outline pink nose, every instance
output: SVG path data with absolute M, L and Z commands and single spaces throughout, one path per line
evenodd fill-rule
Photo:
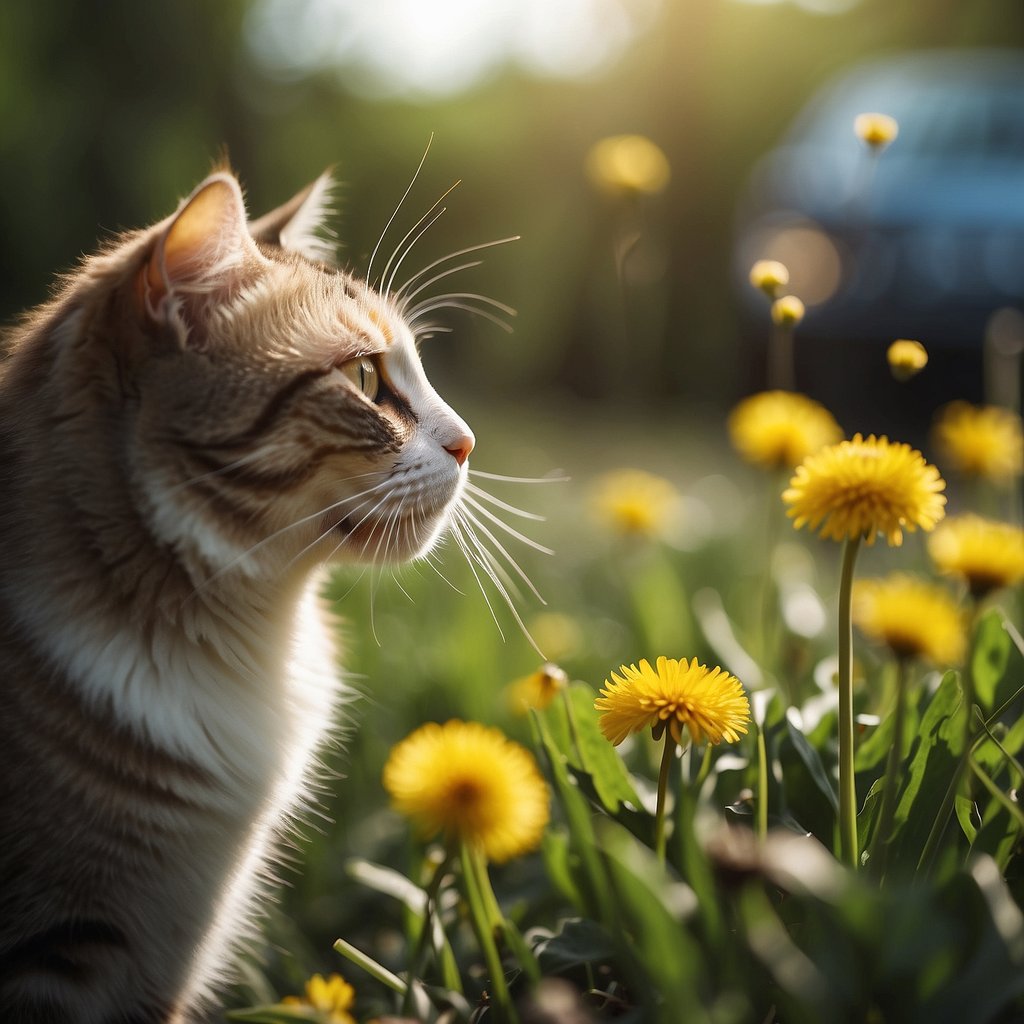
M 467 460 L 475 445 L 475 439 L 472 434 L 468 433 L 458 437 L 453 441 L 445 445 L 445 450 L 449 452 L 460 466 Z

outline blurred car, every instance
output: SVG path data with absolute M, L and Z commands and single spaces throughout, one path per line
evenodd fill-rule
M 765 301 L 747 282 L 748 269 L 757 258 L 780 259 L 790 270 L 789 290 L 804 300 L 808 312 L 798 334 L 815 341 L 818 365 L 835 356 L 842 378 L 859 367 L 842 345 L 877 347 L 899 337 L 916 339 L 972 377 L 963 388 L 980 393 L 980 355 L 986 330 L 996 310 L 1024 307 L 1024 52 L 1011 49 L 912 52 L 860 65 L 824 87 L 796 119 L 780 144 L 756 165 L 739 209 L 735 262 L 736 284 L 749 317 L 765 319 Z M 890 114 L 899 122 L 899 137 L 885 150 L 873 153 L 852 131 L 856 115 L 868 110 Z M 815 357 L 802 345 L 804 359 Z

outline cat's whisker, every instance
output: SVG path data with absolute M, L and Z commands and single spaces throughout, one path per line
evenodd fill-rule
M 541 553 L 548 555 L 556 553 L 551 549 L 537 542 L 513 528 L 468 494 L 463 494 L 464 503 L 471 506 L 481 515 L 514 538 Z
M 453 591 L 461 596 L 466 597 L 465 592 L 453 583 L 441 570 L 438 557 L 431 552 L 424 557 L 424 562 L 434 571 L 436 575 L 450 587 Z
M 456 181 L 440 196 L 406 234 L 396 247 L 381 275 L 382 288 L 381 292 L 385 297 L 389 295 L 397 273 L 405 259 L 422 236 L 446 211 L 446 207 L 440 205 L 462 182 Z
M 467 480 L 463 487 L 465 491 L 510 513 L 526 519 L 541 522 L 546 521 L 546 517 L 540 514 L 521 509 L 498 498 Z
M 437 274 L 424 282 L 409 294 L 403 294 L 401 290 L 395 293 L 394 298 L 401 301 L 403 311 L 408 311 L 413 299 L 437 282 L 462 271 L 478 267 L 483 264 L 483 260 L 478 259 L 451 267 Z
M 507 575 L 499 566 L 495 565 L 493 558 L 480 542 L 473 529 L 471 523 L 467 520 L 463 509 L 455 507 L 453 521 L 458 520 L 465 533 L 463 539 L 467 541 L 463 549 L 472 562 L 475 561 L 488 577 L 504 601 L 524 636 L 537 653 L 543 658 L 545 656 L 528 630 L 502 577 Z
M 541 604 L 547 604 L 531 580 L 515 559 L 498 539 L 490 529 L 467 508 L 463 505 L 461 512 L 469 522 L 489 540 L 495 549 L 505 560 L 508 565 L 525 584 Z M 552 552 L 528 541 L 526 542 L 542 551 Z M 527 540 L 521 535 L 512 533 L 520 540 Z M 505 525 L 495 520 L 501 527 Z
M 496 309 L 512 318 L 518 314 L 514 308 L 504 303 L 479 293 L 471 292 L 452 292 L 430 297 L 414 307 L 407 315 L 408 320 L 412 325 L 425 314 L 438 309 L 447 308 L 456 301 L 477 303 Z
M 476 469 L 469 469 L 469 475 L 476 477 L 508 483 L 532 484 L 567 483 L 571 478 L 567 476 L 524 477 L 496 474 Z
M 167 488 L 165 495 L 171 496 L 196 484 L 217 476 L 231 472 L 250 462 L 260 462 L 269 454 L 274 452 L 264 449 L 259 451 L 249 452 L 236 460 L 225 465 L 184 480 Z
M 519 240 L 521 236 L 514 235 L 477 244 L 454 251 L 435 260 L 411 276 L 395 293 L 395 298 L 401 298 L 407 301 L 413 298 L 436 281 L 458 270 L 480 265 L 480 260 L 449 270 L 425 282 L 420 280 L 435 269 L 450 261 L 473 253 Z M 413 292 L 409 293 L 408 289 L 417 282 L 421 282 Z
M 477 560 L 471 551 L 468 542 L 463 533 L 463 526 L 454 515 L 450 522 L 450 533 L 466 560 L 468 566 L 475 580 L 500 636 L 504 643 L 506 637 L 492 603 L 474 564 Z
M 486 310 L 467 302 L 462 302 L 448 299 L 444 301 L 432 302 L 420 309 L 417 313 L 417 317 L 443 308 L 460 309 L 487 320 L 493 323 L 509 334 L 513 333 L 513 328 L 507 321 Z M 410 317 L 410 322 L 415 323 L 415 317 Z
M 365 277 L 368 283 L 372 281 L 372 266 L 378 252 L 391 226 L 412 190 L 423 168 L 433 142 L 434 134 L 430 133 L 427 143 L 418 165 L 410 181 L 398 203 L 388 220 L 368 260 Z

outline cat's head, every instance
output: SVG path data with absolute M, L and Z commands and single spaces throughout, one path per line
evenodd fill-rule
M 131 303 L 141 325 L 129 360 L 128 385 L 134 405 L 127 454 L 135 490 L 159 540 L 200 559 L 214 572 L 234 568 L 256 577 L 315 560 L 398 561 L 425 553 L 441 534 L 464 485 L 474 437 L 466 423 L 439 397 L 424 375 L 413 334 L 397 303 L 380 295 L 361 280 L 326 263 L 313 229 L 322 217 L 327 180 L 322 179 L 277 211 L 249 223 L 239 185 L 231 174 L 218 171 L 202 182 L 174 215 L 152 230 L 136 251 Z

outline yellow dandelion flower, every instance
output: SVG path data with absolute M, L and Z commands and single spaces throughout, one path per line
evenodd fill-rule
M 903 530 L 931 530 L 944 515 L 945 485 L 936 468 L 925 461 L 921 453 L 902 443 L 892 443 L 886 438 L 856 434 L 853 438 L 825 448 L 810 456 L 799 466 L 782 496 L 795 527 L 820 528 L 820 536 L 836 540 L 864 538 L 872 545 L 880 532 L 892 547 L 902 544 Z
M 319 974 L 315 974 L 305 983 L 305 997 L 287 996 L 282 1001 L 283 1005 L 296 1006 L 309 1006 L 320 1013 L 326 1024 L 356 1024 L 355 1018 L 348 1012 L 354 1002 L 355 992 L 354 988 L 338 974 L 333 974 L 326 978 Z
M 517 680 L 509 686 L 508 693 L 510 703 L 515 713 L 525 715 L 532 708 L 545 709 L 568 684 L 568 677 L 564 670 L 555 664 L 548 662 L 535 672 Z
M 453 720 L 444 724 L 428 723 L 415 731 L 393 749 L 384 769 L 383 781 L 394 808 L 412 820 L 426 839 L 439 834 L 481 850 L 490 861 L 501 862 L 536 848 L 549 818 L 548 790 L 530 753 L 495 729 L 476 723 Z
M 1024 434 L 1020 416 L 1006 409 L 996 406 L 975 406 L 963 401 L 954 401 L 939 411 L 933 429 L 933 440 L 945 463 L 963 474 L 1005 484 L 1024 471 Z
M 856 116 L 854 120 L 854 131 L 858 138 L 874 151 L 879 151 L 887 146 L 896 139 L 899 129 L 898 121 L 890 115 L 879 113 L 866 112 Z
M 899 658 L 920 658 L 939 666 L 955 665 L 962 661 L 966 647 L 965 625 L 962 610 L 946 588 L 913 576 L 896 573 L 880 579 L 854 580 L 852 595 L 852 620 L 869 639 L 887 646 Z
M 675 487 L 663 478 L 639 469 L 623 469 L 609 472 L 599 478 L 593 490 L 593 506 L 599 517 L 615 531 L 623 534 L 653 537 L 664 534 L 679 509 L 679 495 Z
M 805 314 L 805 307 L 803 302 L 794 295 L 786 295 L 774 300 L 771 309 L 772 322 L 779 326 L 795 326 L 801 322 Z
M 781 288 L 785 287 L 789 281 L 789 273 L 787 267 L 779 261 L 767 259 L 761 259 L 754 263 L 749 273 L 749 279 L 752 286 L 763 292 L 770 298 L 775 298 Z
M 893 377 L 900 381 L 906 381 L 921 371 L 926 365 L 928 361 L 927 349 L 918 341 L 906 339 L 899 339 L 891 343 L 887 350 L 887 360 Z
M 665 154 L 659 146 L 645 136 L 634 134 L 625 134 L 602 139 L 591 148 L 586 159 L 586 169 L 589 176 L 598 188 L 612 194 L 655 194 L 666 188 L 670 175 L 669 163 Z
M 937 569 L 944 574 L 957 576 L 965 580 L 972 595 L 978 599 L 993 591 L 1017 584 L 1024 579 L 1024 530 L 1011 524 L 988 519 L 972 514 L 949 517 L 928 540 L 928 553 Z
M 799 393 L 779 390 L 758 393 L 742 400 L 732 411 L 727 422 L 730 439 L 737 452 L 748 462 L 768 468 L 793 468 L 811 454 L 828 445 L 842 440 L 842 431 L 830 413 L 822 405 Z
M 663 657 L 657 659 L 655 670 L 645 658 L 637 665 L 621 666 L 621 675 L 612 672 L 595 703 L 595 708 L 602 713 L 599 724 L 604 735 L 613 744 L 619 744 L 630 734 L 650 727 L 656 739 L 660 738 L 666 728 L 676 743 L 681 743 L 684 726 L 695 744 L 706 739 L 714 745 L 722 741 L 735 742 L 747 731 L 746 723 L 750 720 L 749 702 L 739 681 L 719 667 L 709 670 L 694 659 L 690 662 Z

